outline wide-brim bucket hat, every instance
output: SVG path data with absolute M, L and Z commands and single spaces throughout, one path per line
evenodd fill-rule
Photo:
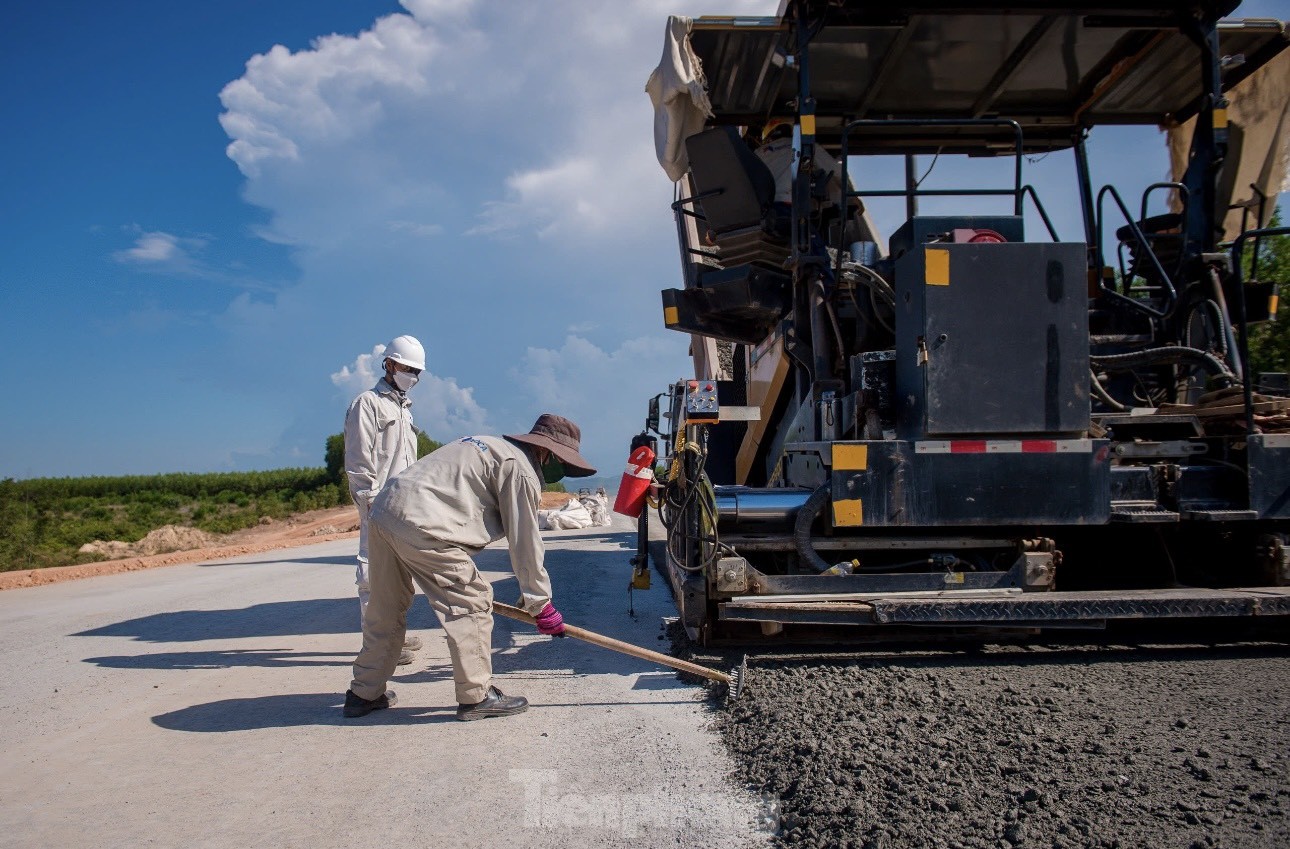
M 585 477 L 594 475 L 597 471 L 580 453 L 580 428 L 569 419 L 554 414 L 544 413 L 538 417 L 530 432 L 522 434 L 503 435 L 509 440 L 547 449 L 553 452 L 565 467 L 566 477 Z

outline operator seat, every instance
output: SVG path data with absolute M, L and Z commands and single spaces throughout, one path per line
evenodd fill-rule
M 775 186 L 774 177 L 766 166 L 739 136 L 734 127 L 717 127 L 690 136 L 685 141 L 698 207 L 706 226 L 708 238 L 718 247 L 720 264 L 726 268 L 757 262 L 779 270 L 789 255 L 787 240 L 790 220 L 778 213 L 774 206 Z
M 1126 225 L 1116 230 L 1116 236 L 1129 253 L 1130 261 L 1126 283 L 1136 277 L 1140 278 L 1157 287 L 1163 282 L 1147 253 L 1154 254 L 1164 273 L 1175 279 L 1182 267 L 1184 240 L 1182 232 L 1182 215 L 1175 213 L 1167 213 L 1146 218 L 1136 223 L 1147 244 L 1140 244 L 1131 227 Z

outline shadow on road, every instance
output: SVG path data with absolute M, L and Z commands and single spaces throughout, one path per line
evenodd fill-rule
M 376 724 L 389 725 L 421 725 L 455 720 L 455 706 L 404 706 L 400 705 L 356 719 L 343 718 L 341 711 L 345 696 L 343 692 L 337 693 L 290 694 L 216 701 L 186 708 L 153 717 L 153 723 L 169 730 L 192 732 L 225 732 L 290 727 Z
M 215 561 L 193 564 L 201 568 L 232 565 L 289 564 L 312 564 L 346 566 L 353 568 L 355 564 L 355 556 L 331 555 L 329 556 L 305 557 L 284 557 L 256 560 L 247 560 L 236 556 Z
M 314 634 L 334 634 L 353 633 L 359 642 L 358 603 L 356 596 L 339 599 L 311 599 L 258 604 L 239 609 L 173 611 L 132 619 L 73 634 L 70 636 L 108 636 L 125 637 L 146 642 L 181 642 L 259 637 L 281 637 Z M 439 627 L 427 604 L 422 600 L 413 604 L 408 616 L 409 631 Z
M 166 729 L 186 732 L 215 733 L 291 727 L 316 726 L 391 725 L 416 726 L 455 721 L 456 705 L 440 706 L 408 705 L 401 704 L 358 718 L 342 717 L 343 693 L 315 694 L 293 694 L 224 700 L 193 706 L 153 717 L 153 724 Z M 618 707 L 628 703 L 624 701 L 533 704 L 530 711 L 563 707 Z
M 298 652 L 284 649 L 231 649 L 200 652 L 177 652 L 85 658 L 84 661 L 104 668 L 125 669 L 162 669 L 179 670 L 224 669 L 238 667 L 286 668 L 301 666 L 350 666 L 355 658 L 353 653 Z

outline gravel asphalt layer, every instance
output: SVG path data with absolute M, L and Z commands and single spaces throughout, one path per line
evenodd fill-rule
M 862 652 L 842 655 L 753 656 L 743 698 L 727 705 L 714 692 L 713 717 L 746 785 L 761 795 L 777 827 L 775 844 L 812 847 L 1283 847 L 1290 844 L 1290 647 L 1275 642 L 1222 645 L 1072 645 L 992 646 L 968 651 Z M 731 665 L 739 657 L 681 645 L 676 650 L 701 662 Z

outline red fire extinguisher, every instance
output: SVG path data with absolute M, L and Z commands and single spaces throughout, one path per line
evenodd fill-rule
M 647 492 L 654 476 L 653 467 L 656 454 L 649 445 L 642 445 L 632 451 L 620 482 L 613 509 L 616 512 L 632 518 L 638 518 L 645 504 Z

